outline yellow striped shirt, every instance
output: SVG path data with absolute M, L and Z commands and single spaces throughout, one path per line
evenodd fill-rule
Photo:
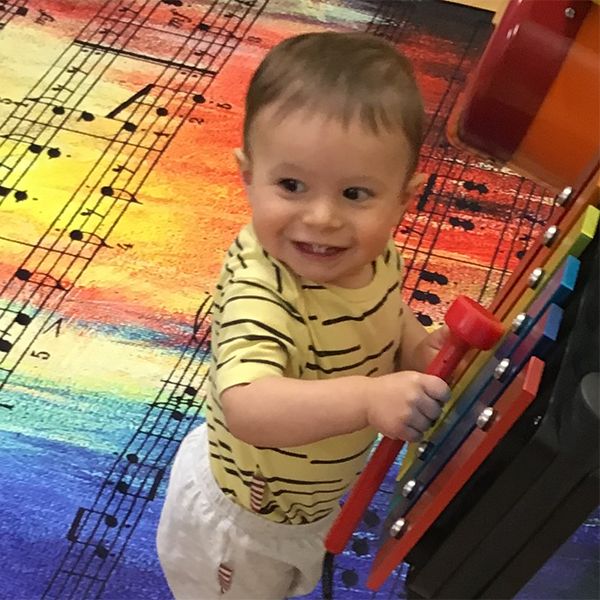
M 243 229 L 230 248 L 218 282 L 215 297 L 212 330 L 212 356 L 207 416 L 211 469 L 220 488 L 237 503 L 274 521 L 297 524 L 315 521 L 329 514 L 363 467 L 376 434 L 371 428 L 301 446 L 282 448 L 259 448 L 245 443 L 231 435 L 227 428 L 219 400 L 221 393 L 227 388 L 269 376 L 281 376 L 311 380 L 354 375 L 376 376 L 392 372 L 400 342 L 402 313 L 400 289 L 402 262 L 391 239 L 383 254 L 373 263 L 374 277 L 368 285 L 358 290 L 319 285 L 300 278 L 262 249 L 250 225 Z

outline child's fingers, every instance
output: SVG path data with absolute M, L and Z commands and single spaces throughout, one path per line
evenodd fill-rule
M 442 411 L 442 403 L 429 396 L 423 396 L 419 404 L 419 411 L 428 419 L 429 423 L 429 427 L 433 421 L 437 420 L 440 415 Z
M 408 425 L 403 428 L 403 432 L 399 439 L 403 440 L 410 443 L 419 442 L 423 437 L 424 432 L 416 429 Z
M 431 375 L 423 375 L 422 383 L 424 391 L 429 397 L 442 404 L 445 404 L 450 399 L 451 391 L 447 383 L 439 377 Z
M 422 412 L 420 411 L 415 411 L 410 417 L 406 425 L 415 429 L 420 432 L 424 432 L 428 430 L 431 426 L 431 419 Z

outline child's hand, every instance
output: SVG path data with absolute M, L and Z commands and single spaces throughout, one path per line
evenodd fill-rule
M 403 371 L 370 379 L 371 387 L 367 407 L 367 417 L 369 425 L 387 437 L 394 439 L 401 439 L 411 442 L 419 441 L 441 413 L 443 404 L 450 398 L 450 389 L 446 383 L 438 377 L 413 371 Z

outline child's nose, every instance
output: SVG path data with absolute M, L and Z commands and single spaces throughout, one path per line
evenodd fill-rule
M 307 205 L 303 215 L 303 220 L 305 224 L 315 227 L 328 228 L 336 228 L 341 226 L 342 221 L 339 209 L 335 206 L 335 201 L 326 197 L 321 197 L 313 200 Z

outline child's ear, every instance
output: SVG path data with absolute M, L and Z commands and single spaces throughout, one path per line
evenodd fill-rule
M 245 185 L 250 185 L 252 178 L 250 161 L 244 152 L 241 148 L 236 148 L 234 151 L 234 155 L 241 175 Z
M 409 203 L 420 190 L 427 179 L 427 175 L 423 173 L 415 173 L 407 182 L 400 194 L 398 205 L 398 222 L 400 222 L 407 208 Z
M 415 173 L 409 180 L 406 185 L 404 194 L 405 198 L 405 202 L 407 202 L 415 196 L 421 189 L 426 182 L 428 178 L 427 174 L 423 173 Z
M 400 223 L 409 204 L 416 194 L 419 193 L 423 185 L 427 180 L 427 175 L 423 173 L 415 173 L 408 181 L 401 192 L 398 204 L 398 216 L 396 224 Z

